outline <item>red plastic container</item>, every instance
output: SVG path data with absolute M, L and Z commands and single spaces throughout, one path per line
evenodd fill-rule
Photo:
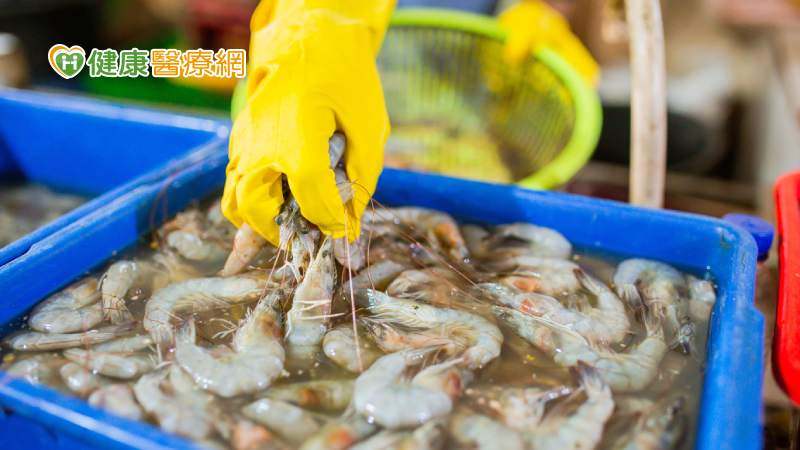
M 782 176 L 778 179 L 775 186 L 775 196 L 779 238 L 779 256 L 780 278 L 775 334 L 773 340 L 773 370 L 775 377 L 795 404 L 800 405 L 800 171 Z

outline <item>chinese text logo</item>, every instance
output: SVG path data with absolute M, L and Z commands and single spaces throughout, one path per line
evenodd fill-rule
M 50 48 L 48 56 L 50 64 L 56 73 L 66 79 L 74 77 L 86 66 L 90 77 L 145 77 L 168 78 L 187 77 L 244 78 L 246 74 L 246 51 L 242 49 L 221 49 L 217 51 L 202 49 L 181 50 L 173 49 L 158 49 L 146 50 L 135 48 L 118 51 L 114 49 L 93 49 L 87 57 L 84 49 L 79 46 L 68 47 L 62 44 L 57 44 Z

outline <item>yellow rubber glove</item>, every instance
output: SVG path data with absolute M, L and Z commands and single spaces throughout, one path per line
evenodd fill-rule
M 596 84 L 599 76 L 599 68 L 597 63 L 582 43 L 572 32 L 568 23 L 560 13 L 543 1 L 539 0 L 524 0 L 509 8 L 500 15 L 499 20 L 501 24 L 508 32 L 508 37 L 504 51 L 507 58 L 513 62 L 518 63 L 531 55 L 538 47 L 545 46 L 550 48 L 557 52 L 568 62 L 591 84 Z
M 284 201 L 281 178 L 284 174 L 304 217 L 335 238 L 348 235 L 353 240 L 359 235 L 360 218 L 376 186 L 383 164 L 383 148 L 389 135 L 389 122 L 375 60 L 395 0 L 356 2 L 348 0 L 279 0 L 261 2 L 250 23 L 252 31 L 246 105 L 235 120 L 229 146 L 229 162 L 222 204 L 223 214 L 238 227 L 246 223 L 274 245 L 279 244 L 278 228 L 274 220 Z M 343 205 L 338 193 L 328 154 L 328 140 L 337 128 L 348 138 L 344 161 L 348 177 L 353 184 L 354 198 L 348 205 Z

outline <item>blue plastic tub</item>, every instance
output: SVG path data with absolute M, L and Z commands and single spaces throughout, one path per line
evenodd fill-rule
M 0 249 L 0 266 L 23 254 L 36 242 L 104 205 L 140 184 L 154 181 L 177 171 L 192 161 L 204 157 L 209 146 L 215 147 L 227 139 L 228 124 L 218 120 L 180 115 L 117 105 L 84 98 L 15 90 L 0 90 L 0 180 L 20 179 L 46 186 L 56 191 L 80 195 L 92 199 L 71 212 Z
M 763 318 L 753 306 L 756 247 L 752 237 L 743 230 L 725 222 L 699 216 L 635 208 L 622 204 L 557 193 L 536 192 L 515 188 L 387 169 L 381 178 L 376 199 L 387 205 L 415 205 L 440 209 L 466 221 L 484 223 L 528 221 L 561 230 L 577 247 L 600 252 L 653 258 L 700 272 L 710 269 L 718 285 L 718 301 L 712 314 L 696 444 L 697 450 L 761 448 L 761 392 L 763 364 Z M 0 292 L 5 293 L 0 319 L 9 331 L 34 304 L 81 275 L 103 263 L 116 252 L 133 245 L 142 234 L 151 230 L 153 211 L 157 221 L 186 207 L 193 200 L 203 198 L 222 189 L 226 157 L 222 148 L 216 155 L 191 167 L 171 180 L 144 185 L 34 245 L 27 254 L 0 269 Z M 0 404 L 6 408 L 6 417 L 0 421 L 0 449 L 35 444 L 55 448 L 60 446 L 149 447 L 191 448 L 193 444 L 161 432 L 149 425 L 117 418 L 89 407 L 86 403 L 46 388 L 7 378 L 0 385 Z

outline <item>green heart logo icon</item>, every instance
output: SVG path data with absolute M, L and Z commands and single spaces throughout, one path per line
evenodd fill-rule
M 61 44 L 56 44 L 50 48 L 48 55 L 49 62 L 54 71 L 63 78 L 68 79 L 72 78 L 82 71 L 86 61 L 86 56 L 83 48 L 76 45 L 71 47 Z

